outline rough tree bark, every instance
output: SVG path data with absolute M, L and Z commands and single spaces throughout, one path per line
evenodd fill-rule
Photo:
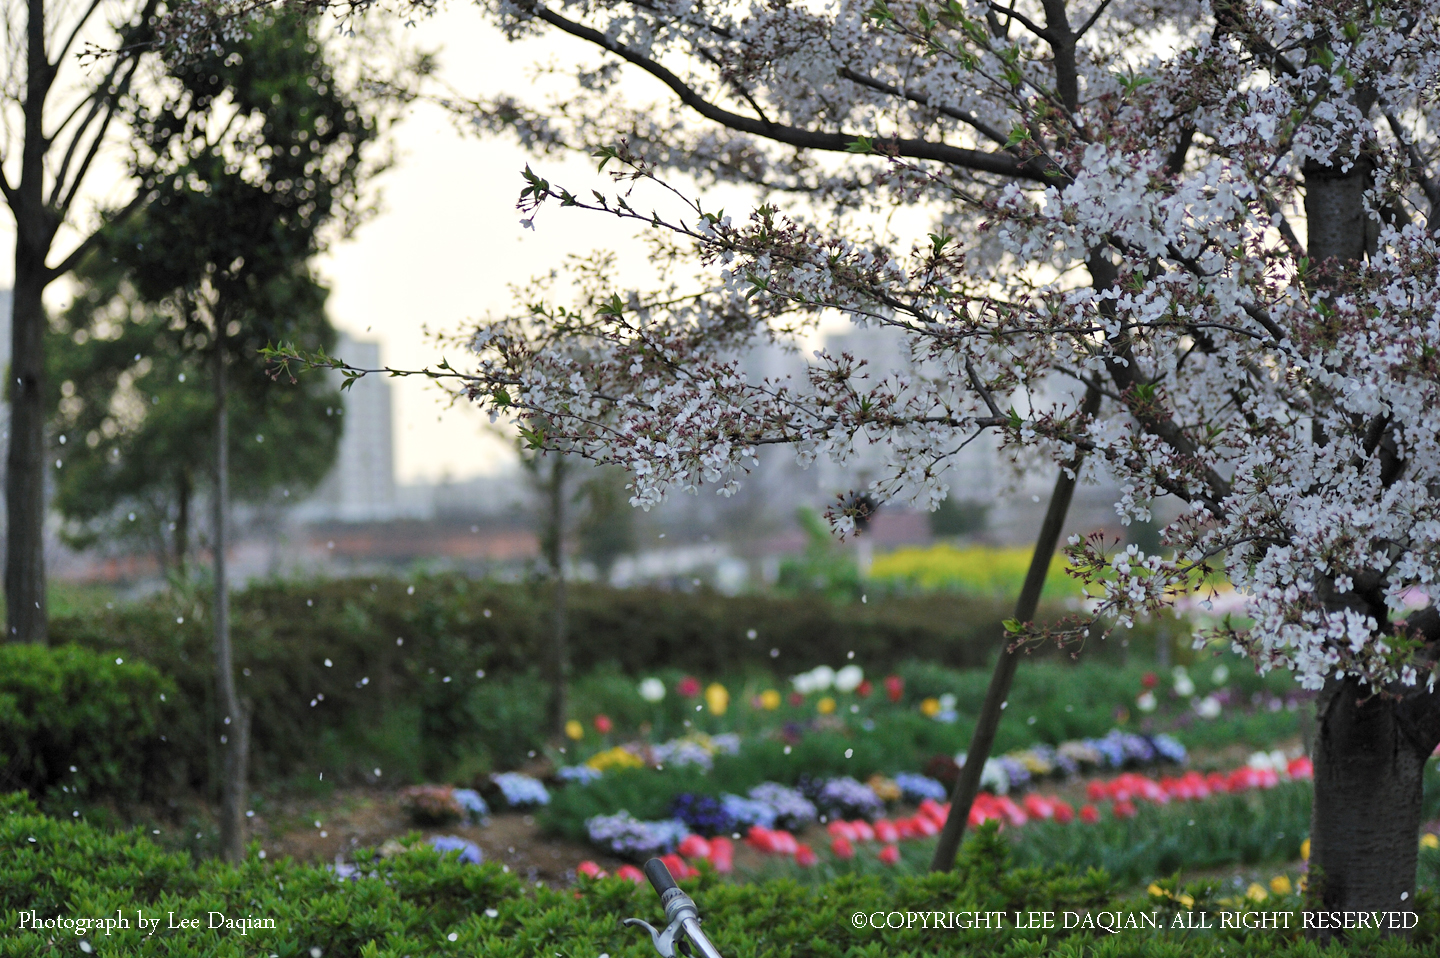
M 1331 676 L 1317 700 L 1313 750 L 1314 788 L 1307 900 L 1317 910 L 1413 910 L 1423 789 L 1423 765 L 1440 740 L 1440 694 L 1418 689 L 1377 690 L 1350 678 L 1338 682 Z M 1307 251 L 1318 287 L 1340 282 L 1333 269 L 1356 266 L 1365 256 L 1372 217 L 1365 207 L 1365 192 L 1373 185 L 1374 163 L 1363 153 L 1353 157 L 1349 168 L 1310 161 L 1304 166 Z M 1328 597 L 1327 606 L 1360 603 L 1380 624 L 1389 621 L 1383 602 L 1362 600 L 1356 593 Z M 1413 619 L 1423 634 L 1434 637 L 1439 623 L 1432 609 Z M 1403 461 L 1394 458 L 1382 471 L 1383 481 L 1392 481 L 1404 473 Z M 1357 105 L 1368 112 L 1374 96 L 1360 90 Z
M 249 709 L 238 697 L 235 682 L 230 628 L 226 568 L 228 484 L 228 398 L 223 328 L 217 323 L 214 362 L 215 429 L 216 433 L 214 494 L 213 498 L 214 632 L 217 683 L 221 717 L 220 727 L 222 764 L 220 829 L 222 858 L 230 862 L 243 861 L 246 829 L 244 811 L 248 759 Z
M 60 226 L 64 223 L 112 125 L 119 102 L 129 90 L 141 57 L 145 57 L 150 24 L 159 0 L 144 0 L 125 11 L 97 3 L 47 9 L 47 0 L 25 0 L 24 72 L 10 78 L 22 91 L 18 179 L 12 182 L 0 168 L 0 195 L 13 214 L 16 229 L 12 323 L 11 374 L 5 390 L 10 406 L 5 478 L 6 532 L 4 580 L 7 640 L 44 643 L 48 637 L 44 540 L 46 462 L 44 384 L 46 321 L 42 296 L 47 285 L 69 272 L 94 245 L 98 233 L 92 231 L 54 266 L 47 263 Z M 63 102 L 68 83 L 57 83 L 63 66 L 75 60 L 75 45 L 95 18 L 114 18 L 123 37 L 103 71 L 84 78 L 88 91 L 80 104 Z M 123 219 L 142 207 L 146 194 L 140 193 L 111 219 Z
M 12 304 L 12 360 L 9 383 L 10 415 L 6 472 L 6 558 L 4 582 L 7 607 L 7 636 L 14 641 L 44 643 L 47 639 L 47 619 L 43 533 L 45 511 L 44 364 L 43 344 L 45 319 L 42 296 L 45 285 L 43 251 L 26 249 L 26 244 L 17 242 L 15 282 Z
M 51 278 L 45 260 L 60 222 L 43 197 L 47 144 L 41 119 L 53 72 L 45 50 L 46 18 L 44 0 L 30 0 L 26 8 L 27 79 L 24 107 L 24 133 L 19 182 L 6 196 L 16 221 L 15 270 L 12 297 L 12 357 L 9 383 L 10 417 L 6 469 L 6 561 L 4 582 L 7 607 L 7 637 L 13 640 L 44 643 L 48 637 L 43 541 L 45 460 L 44 425 L 44 346 L 45 318 L 42 296 Z
M 1312 908 L 1337 911 L 1413 911 L 1422 805 L 1424 764 L 1439 741 L 1440 694 L 1420 692 L 1396 701 L 1350 678 L 1339 682 L 1330 679 L 1317 702 L 1318 729 L 1314 749 L 1314 802 L 1312 808 L 1310 868 L 1307 893 Z

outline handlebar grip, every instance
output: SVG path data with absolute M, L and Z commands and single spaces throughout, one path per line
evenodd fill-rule
M 666 892 L 677 887 L 675 882 L 666 864 L 660 858 L 652 858 L 644 864 L 643 869 L 653 888 L 663 898 Z

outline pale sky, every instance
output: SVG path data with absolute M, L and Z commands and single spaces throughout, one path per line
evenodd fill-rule
M 421 331 L 454 331 L 486 313 L 504 311 L 511 303 L 506 285 L 563 265 L 565 254 L 612 247 L 631 267 L 643 267 L 645 252 L 629 230 L 598 216 L 550 208 L 537 218 L 535 232 L 523 230 L 515 204 L 523 184 L 520 172 L 528 162 L 545 177 L 581 192 L 606 183 L 589 158 L 534 158 L 506 139 L 462 134 L 443 110 L 424 104 L 415 107 L 393 133 L 398 163 L 374 183 L 382 195 L 382 212 L 319 259 L 316 265 L 333 287 L 328 309 L 335 326 L 358 337 L 380 341 L 383 361 L 392 366 L 417 368 L 436 362 L 442 353 Z M 543 58 L 571 64 L 589 56 L 584 44 L 563 37 L 510 45 L 469 4 L 459 4 L 400 33 L 406 43 L 439 53 L 442 79 L 464 95 L 532 91 L 529 65 Z M 447 408 L 441 392 L 421 379 L 393 380 L 397 477 L 401 482 L 424 478 L 459 478 L 500 469 L 511 455 L 507 445 L 489 435 L 487 417 L 470 408 Z M 130 194 L 114 162 L 91 173 L 87 193 L 114 201 Z M 0 289 L 13 281 L 13 222 L 6 209 L 0 221 Z M 47 299 L 58 309 L 69 294 L 64 282 L 53 285 Z M 70 242 L 63 235 L 57 249 L 67 249 Z
M 335 325 L 357 336 L 380 341 L 387 365 L 414 368 L 434 363 L 441 354 L 421 329 L 456 331 L 472 318 L 507 310 L 511 300 L 506 285 L 562 265 L 566 253 L 610 247 L 633 262 L 644 253 L 614 222 L 575 211 L 546 210 L 536 221 L 536 231 L 523 230 L 515 204 L 523 184 L 521 172 L 527 162 L 550 180 L 583 187 L 600 184 L 590 159 L 533 158 L 508 139 L 461 134 L 444 110 L 421 104 L 394 131 L 399 163 L 377 181 L 383 197 L 383 212 L 325 255 L 317 265 L 333 286 L 329 309 Z M 473 408 L 447 408 L 439 389 L 419 379 L 393 380 L 397 473 L 400 481 L 448 476 L 457 478 L 498 469 L 510 456 L 507 446 L 488 435 L 488 418 Z M 419 48 L 438 51 L 443 79 L 460 92 L 471 95 L 529 88 L 528 66 L 539 58 L 566 55 L 573 61 L 586 54 L 578 40 L 510 45 L 471 8 L 459 5 L 404 32 L 405 39 Z

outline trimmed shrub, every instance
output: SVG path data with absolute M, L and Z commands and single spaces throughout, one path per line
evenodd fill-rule
M 103 653 L 72 646 L 49 647 L 19 643 L 0 645 L 0 781 L 10 788 L 23 788 L 38 796 L 57 792 L 82 797 L 102 794 L 122 798 L 138 797 L 143 783 L 155 783 L 169 760 L 171 749 L 164 732 L 179 706 L 175 684 L 150 665 L 110 652 Z
M 618 879 L 582 880 L 576 889 L 528 886 L 496 864 L 467 865 L 425 847 L 359 864 L 365 878 L 345 882 L 326 868 L 260 860 L 253 854 L 238 868 L 211 861 L 194 867 L 186 857 L 161 851 L 139 834 L 107 834 L 83 824 L 40 817 L 27 801 L 0 797 L 0 907 L 7 933 L 0 937 L 0 958 L 72 952 L 75 935 L 70 929 L 20 929 L 21 913 L 40 919 L 126 917 L 131 927 L 86 935 L 92 951 L 110 958 L 270 955 L 297 958 L 319 951 L 330 958 L 426 958 L 481 954 L 491 958 L 527 958 L 539 954 L 652 958 L 649 938 L 617 920 L 631 915 L 659 921 L 661 905 L 650 888 Z M 846 877 L 809 889 L 788 880 L 744 885 L 725 884 L 709 871 L 685 884 L 704 917 L 706 932 L 725 956 L 767 955 L 1020 956 L 1106 955 L 1115 958 L 1210 958 L 1239 954 L 1300 958 L 1322 952 L 1301 938 L 1295 895 L 1278 902 L 1291 930 L 1223 931 L 1212 912 L 1208 931 L 1178 929 L 1192 914 L 1172 901 L 1118 895 L 1104 872 L 1007 868 L 1004 842 L 987 829 L 966 845 L 956 872 L 883 882 L 875 877 Z M 1433 954 L 1440 913 L 1434 894 L 1425 891 L 1415 901 L 1419 922 L 1410 940 L 1383 941 L 1373 932 L 1354 933 L 1346 946 L 1332 945 L 1324 954 L 1419 958 Z M 1032 911 L 1153 915 L 1160 929 L 1111 934 L 1094 928 L 1016 930 L 1017 913 Z M 939 929 L 905 916 L 906 912 L 1003 912 L 1004 929 Z M 855 928 L 853 916 L 900 912 L 900 928 Z M 273 928 L 210 929 L 210 915 L 273 922 Z M 1186 887 L 1198 910 L 1220 908 L 1215 884 Z M 135 925 L 137 910 L 162 922 L 152 937 Z M 199 928 L 170 930 L 170 915 L 199 919 Z

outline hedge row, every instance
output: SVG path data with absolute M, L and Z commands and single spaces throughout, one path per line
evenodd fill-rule
M 115 834 L 39 815 L 25 798 L 0 799 L 0 958 L 78 953 L 77 936 L 65 928 L 21 929 L 22 912 L 39 920 L 126 916 L 131 928 L 84 936 L 92 952 L 105 958 L 140 958 L 323 955 L 327 958 L 422 958 L 482 954 L 490 958 L 530 958 L 540 955 L 652 958 L 649 939 L 618 921 L 630 915 L 658 921 L 662 910 L 651 889 L 616 879 L 582 882 L 577 889 L 527 886 L 497 865 L 467 866 L 423 848 L 368 865 L 374 877 L 345 883 L 324 868 L 250 858 L 237 868 L 210 861 L 195 867 L 187 857 L 163 852 L 138 833 Z M 1169 899 L 1117 896 L 1104 872 L 1007 868 L 1004 842 L 990 829 L 968 843 L 956 872 L 884 882 L 855 876 L 808 888 L 786 881 L 741 885 L 723 883 L 707 873 L 687 886 L 701 909 L 707 933 L 728 958 L 766 954 L 799 958 L 846 955 L 1043 956 L 1134 958 L 1355 955 L 1406 958 L 1434 955 L 1440 905 L 1429 891 L 1416 896 L 1417 926 L 1407 942 L 1363 932 L 1323 949 L 1302 939 L 1293 895 L 1279 903 L 1292 928 L 1251 932 L 1215 929 L 1219 916 L 1209 914 L 1210 931 L 1179 930 L 1175 924 L 1198 924 L 1193 912 Z M 977 912 L 1003 912 L 1003 930 L 921 927 L 855 928 L 855 916 L 899 914 L 902 927 L 907 912 Z M 1016 930 L 1014 916 L 1031 910 L 1091 916 L 1090 928 Z M 1098 931 L 1093 923 L 1104 912 L 1154 916 L 1163 930 Z M 1221 907 L 1217 884 L 1188 886 L 1197 912 Z M 208 928 L 212 911 L 235 920 L 273 921 L 273 928 Z M 152 937 L 135 925 L 137 911 L 161 921 Z M 169 929 L 173 919 L 199 919 L 196 929 Z
M 549 592 L 541 586 L 439 576 L 407 581 L 386 578 L 266 583 L 236 594 L 232 611 L 238 689 L 256 705 L 252 741 L 257 779 L 289 776 L 319 765 L 339 776 L 365 767 L 371 756 L 399 762 L 408 776 L 463 775 L 467 759 L 484 766 L 513 764 L 533 748 L 545 696 L 540 667 L 548 660 Z M 578 587 L 572 590 L 570 621 L 575 675 L 608 668 L 633 677 L 664 668 L 711 676 L 763 671 L 789 674 L 821 664 L 842 665 L 850 654 L 869 670 L 887 669 L 904 659 L 920 659 L 958 667 L 982 665 L 996 648 L 1005 611 L 1001 604 L 943 595 L 840 606 L 822 600 Z M 214 694 L 210 625 L 203 598 L 182 599 L 166 594 L 135 604 L 54 621 L 51 640 L 151 664 L 175 683 L 186 708 L 176 712 L 170 734 L 180 780 L 196 787 L 212 779 Z
M 23 644 L 0 644 L 0 782 L 7 789 L 23 788 L 37 795 L 60 789 L 75 795 L 104 794 L 119 799 L 138 798 L 146 783 L 154 783 L 168 759 L 168 743 L 160 739 L 175 707 L 180 704 L 175 684 L 149 665 L 72 646 L 49 648 Z

